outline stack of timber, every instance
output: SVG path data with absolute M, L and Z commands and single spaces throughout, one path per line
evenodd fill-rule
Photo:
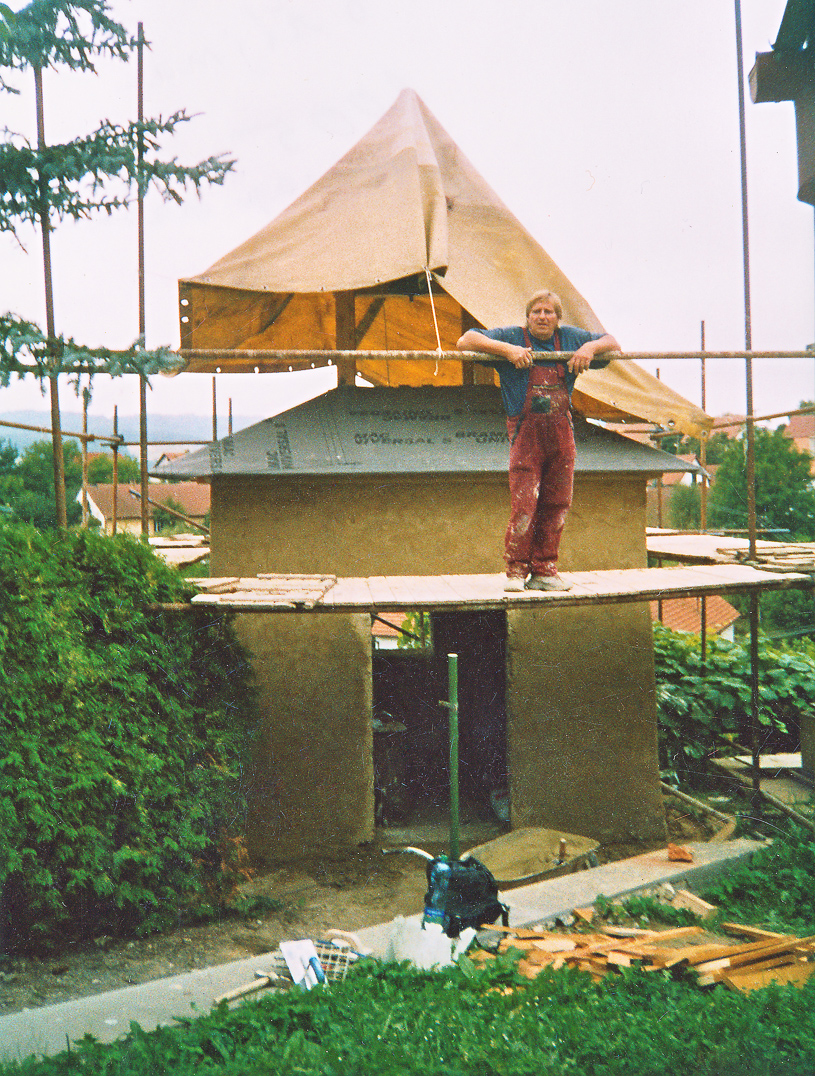
M 815 936 L 801 938 L 734 923 L 724 923 L 721 928 L 729 933 L 752 939 L 742 945 L 701 939 L 706 927 L 695 925 L 661 931 L 607 926 L 596 933 L 559 933 L 538 929 L 485 927 L 484 930 L 499 930 L 506 935 L 499 943 L 498 953 L 519 950 L 518 972 L 526 978 L 534 979 L 543 969 L 569 967 L 589 973 L 595 981 L 629 966 L 648 972 L 687 969 L 695 976 L 700 987 L 721 983 L 734 990 L 748 992 L 773 982 L 801 985 L 815 972 Z M 478 963 L 494 959 L 494 954 L 477 950 L 472 956 Z
M 779 573 L 794 573 L 815 574 L 815 543 L 802 543 L 773 543 L 771 548 L 757 549 L 755 558 L 751 559 L 748 549 L 720 548 L 719 552 L 730 557 L 735 562 L 764 571 Z
M 323 575 L 260 573 L 255 578 L 228 577 L 193 580 L 199 591 L 192 599 L 193 605 L 216 605 L 220 604 L 267 607 L 272 606 L 288 608 L 313 608 L 337 582 L 336 575 Z

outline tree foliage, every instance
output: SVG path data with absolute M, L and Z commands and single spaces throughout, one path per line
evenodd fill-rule
M 691 779 L 702 766 L 704 758 L 719 751 L 731 749 L 738 742 L 750 744 L 752 693 L 749 647 L 716 637 L 708 639 L 706 661 L 702 664 L 700 636 L 671 631 L 658 623 L 654 625 L 654 645 L 661 768 Z M 815 709 L 815 650 L 805 644 L 797 648 L 775 647 L 762 638 L 759 649 L 760 708 L 759 717 L 765 749 L 794 749 L 789 742 L 797 746 L 801 718 Z
M 88 464 L 88 484 L 110 484 L 113 480 L 113 459 L 112 454 L 100 454 L 93 455 Z M 119 452 L 117 463 L 117 478 L 120 483 L 138 482 L 140 478 L 140 463 L 136 458 L 125 452 Z
M 102 0 L 34 0 L 14 14 L 3 4 L 7 32 L 0 39 L 0 66 L 15 70 L 36 66 L 44 67 L 62 65 L 74 70 L 95 72 L 94 58 L 103 55 L 125 60 L 136 44 L 135 39 L 129 38 L 124 28 L 107 16 L 108 4 Z M 18 93 L 12 86 L 4 85 L 5 90 Z
M 700 459 L 701 455 L 701 441 L 696 437 L 676 434 L 660 439 L 659 446 L 663 451 L 678 455 L 693 455 Z M 706 463 L 713 465 L 720 463 L 731 442 L 726 433 L 720 431 L 715 433 L 706 441 L 705 450 Z
M 701 523 L 701 488 L 699 483 L 688 485 L 680 483 L 673 487 L 668 507 L 668 516 L 671 527 L 681 530 L 698 530 Z
M 0 504 L 11 508 L 17 517 L 32 523 L 39 529 L 57 526 L 53 482 L 53 456 L 50 442 L 41 440 L 32 443 L 20 455 L 11 441 L 0 441 Z M 63 441 L 63 461 L 68 501 L 69 524 L 78 523 L 82 511 L 75 499 L 81 488 L 82 478 L 81 449 L 75 441 Z M 113 460 L 111 454 L 98 454 L 91 457 L 88 464 L 88 485 L 112 483 Z M 140 475 L 140 465 L 138 460 L 126 453 L 120 453 L 118 460 L 118 479 L 120 483 L 138 482 Z
M 783 427 L 772 432 L 758 426 L 755 430 L 755 478 L 757 526 L 762 529 L 787 531 L 782 540 L 815 540 L 815 491 L 812 487 L 810 472 L 811 457 L 797 449 L 793 442 L 784 436 Z M 746 440 L 731 441 L 718 469 L 708 502 L 708 521 L 712 528 L 734 529 L 747 527 Z
M 162 142 L 191 118 L 183 109 L 170 115 L 121 125 L 103 121 L 94 131 L 63 144 L 36 146 L 22 135 L 3 129 L 0 144 L 0 230 L 16 234 L 22 225 L 45 223 L 50 228 L 64 219 L 88 219 L 98 212 L 111 213 L 126 206 L 153 187 L 166 200 L 180 203 L 189 188 L 199 193 L 205 184 L 221 184 L 235 163 L 222 154 L 188 165 L 162 155 Z M 109 16 L 108 0 L 34 0 L 4 22 L 0 45 L 0 90 L 19 94 L 20 89 L 9 80 L 31 69 L 56 68 L 93 73 L 99 56 L 127 60 L 139 42 Z M 123 351 L 87 347 L 61 335 L 52 340 L 37 326 L 9 312 L 0 319 L 0 385 L 8 385 L 11 375 L 46 377 L 59 373 L 151 374 L 174 366 L 176 359 L 168 349 L 146 350 L 142 341 Z
M 254 712 L 246 659 L 226 619 L 204 613 L 175 618 L 155 609 L 155 603 L 187 600 L 190 587 L 145 545 L 124 535 L 112 539 L 92 531 L 42 533 L 22 523 L 0 523 L 0 919 L 8 948 L 30 946 L 40 938 L 153 929 L 214 906 L 228 893 L 237 835 L 243 833 L 243 766 Z
M 142 374 L 146 376 L 176 368 L 179 360 L 169 348 L 145 349 L 138 341 L 126 349 L 114 350 L 104 347 L 91 348 L 80 345 L 74 339 L 59 335 L 51 339 L 36 325 L 11 313 L 0 315 L 0 387 L 7 387 L 15 375 L 20 378 L 32 375 L 42 380 L 54 373 L 64 373 L 72 377 L 78 389 L 78 377 L 84 373 L 91 377 L 96 373 L 104 373 L 114 377 L 126 374 Z
M 44 441 L 37 441 L 27 447 L 19 459 L 17 466 L 21 487 L 11 504 L 14 509 L 15 515 L 41 529 L 48 529 L 58 526 L 54 493 L 54 463 L 51 443 Z M 67 501 L 68 525 L 74 525 L 81 520 L 81 508 L 75 499 L 82 482 L 81 450 L 75 441 L 63 441 L 62 445 Z

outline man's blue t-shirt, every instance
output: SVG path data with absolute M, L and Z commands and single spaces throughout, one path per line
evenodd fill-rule
M 507 360 L 485 355 L 479 362 L 492 367 L 498 371 L 503 403 L 507 414 L 510 418 L 522 412 L 530 374 L 529 368 L 518 369 Z M 560 325 L 557 331 L 560 338 L 560 351 L 574 352 L 586 342 L 599 339 L 604 335 L 567 325 Z M 491 330 L 475 329 L 490 339 L 523 347 L 528 346 L 521 326 L 510 326 Z M 548 340 L 541 340 L 529 333 L 533 351 L 555 351 L 555 335 Z M 570 397 L 577 376 L 566 368 L 566 384 Z M 603 367 L 611 360 L 598 358 L 592 362 L 592 367 Z M 555 360 L 535 359 L 536 364 L 552 366 L 556 364 Z

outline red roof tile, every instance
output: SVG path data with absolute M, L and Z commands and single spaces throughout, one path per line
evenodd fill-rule
M 667 599 L 662 602 L 662 623 L 671 630 L 699 634 L 701 630 L 701 598 L 697 597 Z M 719 634 L 733 624 L 741 614 L 720 595 L 708 595 L 706 599 L 706 619 L 708 633 Z M 652 620 L 657 621 L 659 617 L 658 601 L 650 601 Z
M 791 416 L 789 423 L 785 429 L 785 436 L 791 439 L 796 440 L 802 438 L 808 439 L 815 436 L 815 414 L 801 414 Z
M 179 482 L 177 483 L 150 483 L 148 487 L 148 498 L 160 504 L 170 500 L 181 506 L 181 513 L 193 519 L 203 518 L 210 509 L 210 485 L 196 482 Z M 117 491 L 117 517 L 121 520 L 141 518 L 140 499 L 131 495 L 130 491 L 139 492 L 139 487 L 133 484 L 125 485 L 119 484 Z M 97 484 L 88 486 L 88 495 L 106 519 L 112 515 L 113 499 L 113 484 Z

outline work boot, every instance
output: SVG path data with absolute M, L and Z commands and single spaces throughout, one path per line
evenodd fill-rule
M 508 575 L 505 580 L 504 587 L 504 592 L 523 592 L 525 588 L 525 580 L 523 576 Z
M 566 582 L 558 575 L 549 576 L 533 575 L 525 582 L 525 589 L 531 590 L 548 591 L 567 591 L 571 589 L 571 584 Z

